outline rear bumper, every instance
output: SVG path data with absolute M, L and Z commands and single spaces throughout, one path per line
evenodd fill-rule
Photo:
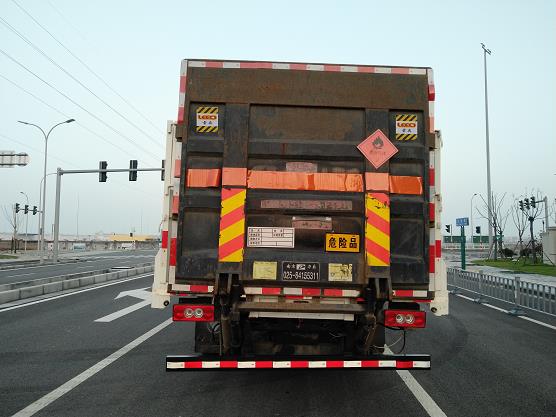
M 313 356 L 265 357 L 261 356 L 251 357 L 223 357 L 204 355 L 170 355 L 166 357 L 166 371 L 213 371 L 217 370 L 270 369 L 347 369 L 355 370 L 370 369 L 387 369 L 391 370 L 398 369 L 427 370 L 431 368 L 430 361 L 430 355 L 419 354 L 415 355 L 388 355 L 352 356 L 348 357 L 342 356 Z

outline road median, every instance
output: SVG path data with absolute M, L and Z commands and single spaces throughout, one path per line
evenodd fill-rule
M 107 269 L 70 274 L 27 281 L 0 285 L 0 305 L 6 303 L 53 293 L 60 292 L 66 290 L 79 288 L 133 276 L 153 271 L 154 263 L 147 263 L 136 267 L 128 269 L 120 270 Z

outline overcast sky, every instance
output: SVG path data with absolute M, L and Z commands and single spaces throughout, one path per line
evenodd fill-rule
M 0 91 L 0 149 L 29 153 L 32 162 L 26 167 L 0 170 L 0 206 L 26 202 L 21 190 L 27 194 L 31 205 L 38 205 L 44 142 L 39 130 L 16 123 L 21 119 L 47 128 L 70 117 L 80 122 L 60 126 L 52 133 L 49 143 L 48 173 L 60 168 L 97 168 L 99 160 L 107 160 L 110 168 L 127 168 L 129 159 L 139 159 L 139 167 L 158 167 L 163 156 L 166 120 L 176 118 L 180 61 L 184 58 L 219 58 L 223 59 L 347 63 L 407 66 L 431 66 L 435 72 L 436 98 L 436 127 L 443 133 L 443 223 L 455 223 L 455 217 L 470 216 L 470 198 L 475 193 L 486 195 L 484 92 L 482 41 L 494 52 L 488 57 L 492 182 L 495 193 L 508 193 L 507 200 L 528 190 L 539 189 L 553 201 L 556 195 L 556 145 L 554 123 L 556 111 L 556 1 L 543 1 L 322 1 L 292 2 L 236 1 L 135 1 L 3 0 L 0 16 Z M 109 174 L 108 183 L 99 183 L 97 175 L 76 175 L 63 177 L 61 233 L 74 234 L 77 228 L 77 208 L 79 200 L 79 233 L 116 232 L 157 233 L 160 221 L 162 184 L 158 173 L 139 173 L 137 183 L 129 183 L 126 174 Z M 47 226 L 52 224 L 54 203 L 54 176 L 49 176 L 47 196 Z M 122 115 L 117 114 L 52 63 L 51 59 Z M 8 58 L 7 54 L 75 102 L 68 100 Z M 84 62 L 132 106 L 134 110 L 83 66 L 75 57 Z M 44 56 L 6 27 L 7 23 L 43 52 Z M 74 58 L 31 19 L 33 18 L 74 54 Z M 38 216 L 30 216 L 29 229 L 36 231 Z M 8 223 L 0 214 L 0 231 L 9 231 Z M 476 218 L 475 223 L 485 226 L 485 222 Z

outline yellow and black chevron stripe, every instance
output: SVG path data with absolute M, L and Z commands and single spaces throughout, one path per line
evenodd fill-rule
M 417 115 L 409 114 L 400 114 L 396 115 L 396 121 L 417 121 Z
M 412 141 L 417 139 L 417 134 L 396 134 L 396 140 L 403 141 Z
M 417 122 L 417 115 L 411 114 L 399 114 L 395 116 L 396 120 L 396 122 Z M 416 134 L 396 134 L 396 140 L 403 141 L 412 141 L 416 140 L 418 135 Z
M 197 116 L 199 119 L 199 115 L 216 115 L 218 118 L 218 107 L 212 106 L 201 106 L 196 109 Z M 196 126 L 196 132 L 203 133 L 218 133 L 218 126 L 204 125 Z

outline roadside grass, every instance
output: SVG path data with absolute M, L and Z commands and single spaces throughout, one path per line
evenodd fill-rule
M 478 260 L 473 262 L 473 264 L 478 265 L 482 265 L 500 268 L 524 273 L 537 274 L 551 276 L 556 276 L 556 267 L 552 265 L 548 264 L 532 264 L 532 260 L 520 260 L 516 261 L 508 260 Z
M 18 257 L 13 255 L 10 255 L 0 254 L 0 259 L 18 259 Z

